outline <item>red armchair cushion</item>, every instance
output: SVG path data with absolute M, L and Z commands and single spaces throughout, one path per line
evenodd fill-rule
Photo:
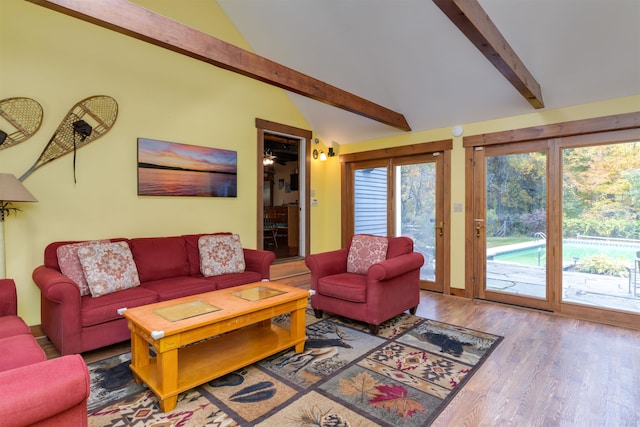
M 343 273 L 325 277 L 319 280 L 317 292 L 322 295 L 343 300 L 362 303 L 366 302 L 366 276 L 357 274 L 347 273 Z
M 31 333 L 30 328 L 26 324 L 20 317 L 16 316 L 4 316 L 0 318 L 0 338 L 3 338 L 18 335 Z
M 0 339 L 0 349 L 4 349 L 0 353 L 0 371 L 5 371 L 33 364 L 47 360 L 46 355 L 35 339 L 30 335 L 23 334 Z
M 395 258 L 401 255 L 412 253 L 414 250 L 414 243 L 412 239 L 405 237 L 397 237 L 395 238 L 390 238 L 387 253 L 387 259 Z
M 0 316 L 17 316 L 17 296 L 15 282 L 11 279 L 0 279 Z

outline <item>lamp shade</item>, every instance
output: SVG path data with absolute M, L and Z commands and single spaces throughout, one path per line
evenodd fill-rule
M 23 185 L 14 175 L 7 173 L 0 173 L 0 201 L 7 202 L 37 202 L 37 200 Z

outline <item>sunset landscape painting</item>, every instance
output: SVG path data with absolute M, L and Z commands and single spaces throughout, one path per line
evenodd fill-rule
M 141 138 L 138 138 L 138 195 L 145 196 L 189 196 L 212 197 L 237 197 L 237 152 L 235 151 Z

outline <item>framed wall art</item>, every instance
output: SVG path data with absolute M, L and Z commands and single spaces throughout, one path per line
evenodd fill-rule
M 143 138 L 138 138 L 138 195 L 145 196 L 190 196 L 213 197 L 237 197 L 237 152 L 233 151 Z

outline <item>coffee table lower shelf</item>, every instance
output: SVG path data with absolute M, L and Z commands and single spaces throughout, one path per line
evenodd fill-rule
M 130 365 L 136 379 L 145 383 L 154 393 L 158 397 L 161 409 L 165 412 L 173 408 L 178 394 L 193 388 L 294 346 L 297 352 L 301 352 L 305 341 L 305 337 L 294 339 L 290 331 L 267 321 L 233 331 L 217 337 L 176 350 L 178 354 L 177 359 L 177 372 L 171 372 L 176 368 L 171 366 L 158 366 L 158 357 L 149 358 L 149 364 L 145 366 L 138 366 Z M 177 378 L 177 386 L 169 384 L 160 384 L 159 378 L 167 378 L 167 369 L 170 373 L 169 378 Z M 165 374 L 159 374 L 163 369 Z

